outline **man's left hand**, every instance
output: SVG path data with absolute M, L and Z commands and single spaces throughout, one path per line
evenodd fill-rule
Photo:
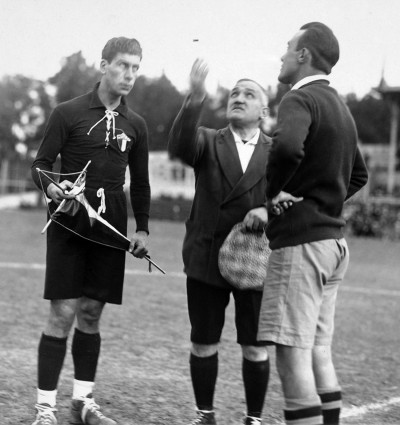
M 268 221 L 268 213 L 266 207 L 260 207 L 251 210 L 247 213 L 243 221 L 244 224 L 247 230 L 252 231 L 262 231 L 266 225 Z
M 131 253 L 136 257 L 138 258 L 142 258 L 148 253 L 147 244 L 148 240 L 148 236 L 147 232 L 141 231 L 137 231 L 132 237 L 130 242 L 129 251 Z

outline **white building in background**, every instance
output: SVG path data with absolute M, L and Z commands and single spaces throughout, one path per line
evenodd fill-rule
M 193 199 L 195 188 L 195 179 L 193 169 L 183 164 L 177 160 L 170 160 L 166 151 L 149 152 L 149 173 L 152 198 L 156 199 L 164 196 L 174 198 Z M 376 186 L 385 186 L 387 179 L 387 167 L 389 155 L 389 145 L 372 145 L 360 144 L 360 148 L 368 164 L 370 175 L 368 186 L 362 190 L 363 196 L 367 199 L 370 189 L 374 190 Z M 396 172 L 396 184 L 400 187 L 400 173 Z M 127 189 L 129 185 L 129 170 L 127 170 L 127 183 L 125 187 Z
M 195 179 L 193 169 L 183 164 L 177 160 L 170 160 L 166 151 L 162 151 L 158 152 L 149 152 L 149 174 L 151 189 L 151 194 L 152 198 L 158 198 L 162 196 L 175 198 L 182 197 L 186 199 L 193 199 L 195 188 Z M 129 170 L 127 170 L 126 183 L 127 181 L 126 189 L 129 185 Z

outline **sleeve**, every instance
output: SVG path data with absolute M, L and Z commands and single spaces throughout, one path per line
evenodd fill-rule
M 198 125 L 200 119 L 203 102 L 196 104 L 192 104 L 190 101 L 190 94 L 185 100 L 183 105 L 174 122 L 170 131 L 168 141 L 168 152 L 171 159 L 177 158 L 193 168 L 201 155 L 203 144 Z
M 130 196 L 131 204 L 136 222 L 136 231 L 145 231 L 149 233 L 148 223 L 149 219 L 150 204 L 151 192 L 149 180 L 149 171 L 148 167 L 149 159 L 148 132 L 146 123 L 143 120 L 135 148 L 134 146 L 129 153 L 130 188 Z
M 288 182 L 292 178 L 304 157 L 304 143 L 307 137 L 312 121 L 311 110 L 305 97 L 297 92 L 290 92 L 283 98 L 279 107 L 277 127 L 274 133 L 272 147 L 267 167 L 267 198 L 272 199 L 282 191 Z
M 39 174 L 37 171 L 38 168 L 45 171 L 53 171 L 53 166 L 68 136 L 68 125 L 57 107 L 51 114 L 45 129 L 44 135 L 35 159 L 31 167 L 31 174 L 34 182 L 39 189 L 43 189 L 47 194 L 47 188 L 51 182 L 45 177 L 40 178 Z
M 351 176 L 346 198 L 345 200 L 347 200 L 353 196 L 357 192 L 367 183 L 368 179 L 368 173 L 366 165 L 362 155 L 358 147 L 357 149 L 354 163 Z

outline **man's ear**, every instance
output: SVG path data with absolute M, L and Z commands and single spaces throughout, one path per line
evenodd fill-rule
M 303 48 L 299 50 L 298 59 L 299 63 L 305 63 L 309 60 L 311 60 L 311 54 L 309 50 L 305 47 L 303 47 Z
M 269 108 L 265 106 L 265 107 L 262 108 L 261 115 L 261 119 L 262 119 L 266 118 L 269 114 Z
M 108 65 L 108 61 L 105 59 L 101 59 L 100 66 L 100 70 L 102 74 L 105 74 L 106 70 L 106 66 Z

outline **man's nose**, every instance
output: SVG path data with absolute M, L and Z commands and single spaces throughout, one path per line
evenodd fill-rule
M 130 68 L 128 68 L 125 73 L 125 78 L 129 80 L 132 80 L 134 78 L 135 74 L 135 72 Z

